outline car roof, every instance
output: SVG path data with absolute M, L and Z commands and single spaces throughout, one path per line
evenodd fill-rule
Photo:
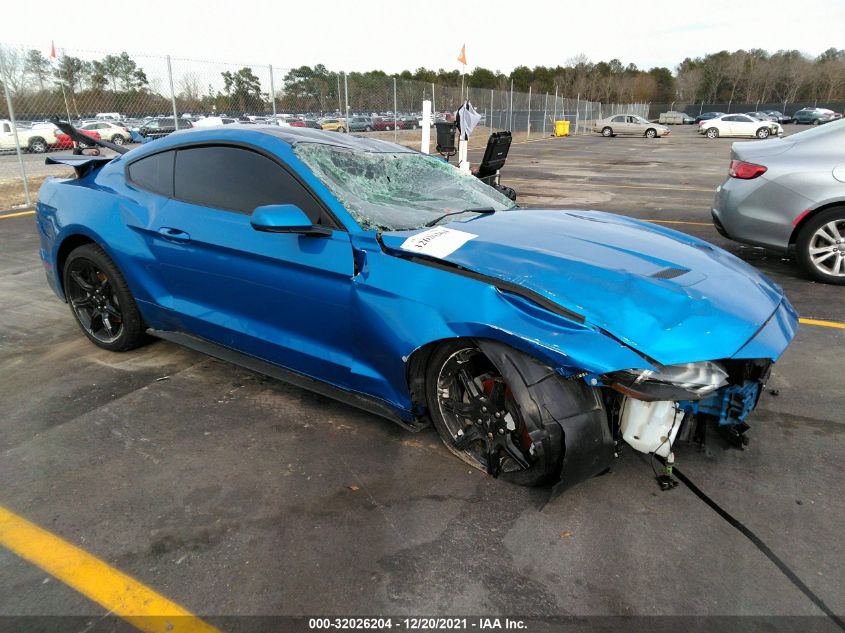
M 292 146 L 301 143 L 315 143 L 368 152 L 417 153 L 416 150 L 390 142 L 348 134 L 326 131 L 305 127 L 262 125 L 239 126 L 223 125 L 180 130 L 155 143 L 160 143 L 164 140 L 169 140 L 167 147 L 177 147 L 182 144 L 191 143 L 195 140 L 213 142 L 216 135 L 220 141 L 241 141 L 248 142 L 258 136 L 272 136 Z M 164 144 L 160 144 L 156 146 L 164 149 Z

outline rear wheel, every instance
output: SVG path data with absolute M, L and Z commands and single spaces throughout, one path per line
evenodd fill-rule
M 45 140 L 39 137 L 37 137 L 30 140 L 28 147 L 29 151 L 33 153 L 46 153 L 48 146 Z
M 613 131 L 611 127 L 608 126 L 603 128 L 601 132 L 602 136 L 606 137 L 610 137 L 613 136 Z
M 814 217 L 800 230 L 796 245 L 796 257 L 803 270 L 815 280 L 825 283 L 840 285 L 845 284 L 845 207 L 837 207 L 823 212 Z
M 756 137 L 760 139 L 764 139 L 768 138 L 770 134 L 770 130 L 765 127 L 761 127 L 763 128 L 758 129 L 756 133 Z
M 535 449 L 531 433 L 540 430 L 521 416 L 511 388 L 494 365 L 476 345 L 467 341 L 442 346 L 433 353 L 429 363 L 426 380 L 427 401 L 434 425 L 446 447 L 464 462 L 495 477 L 501 477 L 519 485 L 531 486 L 540 484 L 547 480 L 554 466 L 547 451 Z
M 708 129 L 707 129 L 705 133 L 706 136 L 711 139 L 718 138 L 719 134 L 718 128 L 712 127 Z
M 344 127 L 339 127 L 335 130 L 340 133 L 344 133 L 346 131 Z
M 64 266 L 63 277 L 65 294 L 74 316 L 86 336 L 96 345 L 106 350 L 120 352 L 132 349 L 142 344 L 146 338 L 142 317 L 122 275 L 110 258 L 98 245 L 87 244 L 77 248 L 70 253 Z

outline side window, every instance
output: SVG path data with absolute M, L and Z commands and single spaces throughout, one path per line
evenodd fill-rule
M 3 133 L 9 134 L 10 132 L 11 134 L 11 129 L 10 124 L 6 123 L 4 123 L 3 126 Z
M 139 187 L 161 195 L 173 197 L 173 180 L 175 151 L 169 151 L 150 156 L 131 163 L 128 168 L 129 180 Z
M 209 146 L 179 150 L 176 157 L 175 178 L 175 197 L 180 200 L 205 206 L 251 214 L 256 207 L 271 204 L 294 204 L 300 207 L 315 224 L 332 224 L 322 219 L 322 209 L 313 196 L 291 175 L 274 161 L 251 150 L 227 146 Z
M 732 122 L 740 121 L 743 120 L 736 116 L 728 116 L 722 118 L 723 121 L 727 121 Z
M 623 116 L 616 116 L 612 118 L 611 121 L 615 123 L 620 123 L 625 122 L 625 117 Z

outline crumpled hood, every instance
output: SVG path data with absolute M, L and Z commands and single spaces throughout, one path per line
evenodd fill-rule
M 447 228 L 475 235 L 450 252 L 431 250 L 435 257 L 488 276 L 514 283 L 544 296 L 562 307 L 584 316 L 588 324 L 596 325 L 662 365 L 732 357 L 764 325 L 783 299 L 782 291 L 759 272 L 731 254 L 695 238 L 663 227 L 608 213 L 576 210 L 534 210 L 518 209 L 446 224 Z M 381 237 L 387 248 L 400 250 L 408 238 L 425 232 L 421 231 L 386 233 Z

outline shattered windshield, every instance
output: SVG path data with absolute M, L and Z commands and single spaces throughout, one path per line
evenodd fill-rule
M 512 201 L 478 179 L 435 157 L 411 152 L 373 152 L 315 143 L 299 143 L 293 148 L 296 154 L 334 195 L 364 229 L 403 230 L 420 228 L 448 213 L 461 212 L 466 209 L 479 209 L 500 211 L 516 207 Z M 473 212 L 469 211 L 460 219 L 472 217 Z

